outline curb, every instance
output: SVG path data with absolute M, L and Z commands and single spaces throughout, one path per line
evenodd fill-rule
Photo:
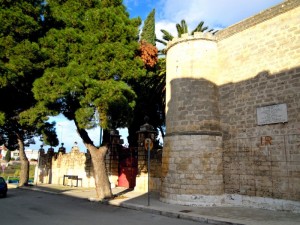
M 21 186 L 23 187 L 18 187 L 16 188 L 28 190 L 41 192 L 49 194 L 58 195 L 62 194 L 57 192 L 44 190 L 37 188 L 31 187 Z
M 147 206 L 133 204 L 129 203 L 119 202 L 112 202 L 112 200 L 108 200 L 100 201 L 96 199 L 92 198 L 87 198 L 88 201 L 92 202 L 96 202 L 101 204 L 108 205 L 130 209 L 140 211 L 142 211 L 153 214 L 160 215 L 172 218 L 176 218 L 180 219 L 193 221 L 216 225 L 245 225 L 241 223 L 236 223 L 224 221 L 223 222 L 221 218 L 219 219 L 218 219 L 191 214 L 189 215 L 185 213 L 181 212 L 164 211 L 162 210 Z M 37 191 L 49 194 L 60 195 L 64 195 L 66 196 L 73 197 L 75 196 L 67 195 L 63 194 L 65 193 L 61 193 L 53 191 L 43 190 L 39 188 L 22 186 L 24 187 L 17 187 L 17 188 L 34 191 Z
M 217 225 L 245 225 L 241 223 L 235 223 L 226 221 L 222 221 L 222 219 L 216 219 L 202 216 L 198 216 L 194 214 L 193 215 L 189 215 L 185 213 L 179 212 L 165 211 L 146 206 L 139 205 L 128 203 L 116 203 L 108 201 L 104 201 L 106 202 L 100 202 L 103 204 L 126 208 L 139 211 L 142 211 L 153 214 L 160 215 L 172 218 L 176 218 L 181 219 L 188 220 L 210 224 Z

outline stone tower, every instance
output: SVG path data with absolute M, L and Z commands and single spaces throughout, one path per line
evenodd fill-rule
M 218 93 L 218 88 L 214 81 L 216 72 L 217 58 L 217 44 L 214 37 L 210 34 L 196 33 L 192 38 L 184 34 L 182 38 L 176 39 L 169 43 L 167 57 L 167 98 L 166 125 L 167 129 L 164 141 L 164 147 L 162 167 L 162 183 L 161 200 L 166 202 L 175 203 L 194 203 L 201 199 L 201 204 L 208 205 L 221 203 L 224 192 L 222 152 L 222 137 L 220 127 L 220 115 L 218 105 L 219 98 Z

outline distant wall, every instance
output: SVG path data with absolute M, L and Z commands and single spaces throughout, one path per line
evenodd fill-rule
M 78 148 L 73 148 L 70 153 L 65 154 L 59 153 L 49 153 L 45 154 L 41 153 L 39 160 L 39 164 L 38 168 L 37 177 L 35 177 L 35 182 L 39 183 L 43 183 L 56 184 L 63 185 L 64 181 L 63 182 L 64 175 L 72 175 L 77 176 L 81 179 L 78 184 L 79 186 L 86 187 L 95 187 L 95 183 L 93 175 L 93 169 L 91 161 L 90 154 L 86 153 L 80 152 Z M 65 185 L 76 185 L 76 180 L 71 180 L 65 179 Z
M 78 185 L 84 187 L 95 187 L 94 173 L 90 154 L 82 152 L 76 147 L 73 147 L 70 153 L 65 153 L 49 151 L 46 153 L 41 152 L 40 155 L 38 165 L 38 169 L 35 174 L 35 179 L 34 183 L 42 183 L 64 185 L 64 175 L 71 175 L 78 176 L 79 180 Z M 147 152 L 144 147 L 139 147 L 139 155 L 138 168 L 136 168 L 137 174 L 131 174 L 127 178 L 130 183 L 134 184 L 134 190 L 142 192 L 148 192 L 148 163 Z M 127 173 L 120 171 L 120 163 L 119 156 L 122 150 L 119 146 L 115 145 L 107 152 L 105 159 L 106 167 L 106 171 L 110 181 L 112 188 L 118 186 L 120 177 L 118 176 L 127 176 Z M 149 190 L 159 192 L 161 185 L 160 179 L 161 175 L 161 157 L 162 153 L 161 150 L 153 149 L 150 156 L 150 170 Z M 76 185 L 76 180 L 69 180 L 65 177 L 65 185 Z M 122 167 L 129 170 L 134 171 L 133 165 L 126 167 Z M 135 179 L 135 182 L 134 182 L 130 179 Z

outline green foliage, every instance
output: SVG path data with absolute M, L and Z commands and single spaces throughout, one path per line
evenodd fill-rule
M 147 76 L 142 79 L 132 83 L 131 84 L 138 96 L 136 102 L 136 106 L 134 112 L 134 120 L 132 124 L 128 127 L 129 133 L 128 141 L 130 146 L 136 146 L 137 141 L 137 137 L 136 133 L 145 122 L 144 119 L 147 115 L 150 119 L 149 123 L 157 130 L 159 129 L 164 137 L 165 115 L 165 60 L 163 64 L 160 58 L 157 63 L 156 61 L 154 67 L 147 67 Z M 155 46 L 155 39 L 157 42 L 155 35 L 155 23 L 154 19 L 155 15 L 155 10 L 153 9 L 145 21 L 144 26 L 142 30 L 141 37 L 141 43 L 145 41 Z
M 155 9 L 153 9 L 147 17 L 144 23 L 144 24 L 141 35 L 141 40 L 143 40 L 147 42 L 148 43 L 152 44 L 153 46 L 157 45 L 155 43 L 156 38 L 155 31 Z
M 177 34 L 178 32 L 178 37 L 181 37 L 182 34 L 187 33 L 188 33 L 188 28 L 185 20 L 181 20 L 181 23 L 180 24 L 176 24 Z
M 4 173 L 1 174 L 2 178 L 3 176 L 6 181 L 9 178 L 10 181 L 14 180 L 18 181 L 19 179 L 21 167 L 20 164 L 11 164 L 13 165 L 8 165 L 8 167 L 6 167 Z M 29 172 L 29 179 L 33 180 L 34 179 L 35 169 L 35 165 L 30 165 Z
M 16 169 L 13 175 L 15 177 L 19 177 L 20 175 L 20 169 Z
M 59 142 L 57 138 L 57 135 L 55 131 L 55 122 L 51 122 L 53 123 L 45 123 L 43 128 L 42 131 L 42 136 L 44 144 L 52 146 L 56 146 L 60 143 Z
M 5 161 L 8 162 L 10 162 L 11 158 L 11 152 L 9 149 L 6 153 L 5 157 Z
M 5 123 L 5 113 L 1 112 L 0 113 L 0 126 L 3 126 Z
M 171 41 L 174 37 L 172 34 L 167 31 L 163 29 L 161 31 L 163 34 L 162 38 L 164 38 L 162 39 L 166 41 L 158 40 L 159 41 L 162 43 L 165 43 L 166 46 L 167 42 L 167 41 Z
M 191 33 L 192 35 L 196 32 L 203 32 L 207 30 L 208 28 L 206 25 L 204 28 L 203 24 L 204 26 L 204 21 L 201 21 L 197 26 Z
M 99 124 L 98 117 L 104 129 L 126 127 L 131 120 L 136 96 L 131 87 L 126 84 L 145 74 L 142 60 L 137 57 L 138 46 L 138 28 L 140 24 L 140 19 L 130 19 L 121 0 L 106 1 L 86 0 L 49 0 L 47 2 L 53 19 L 58 26 L 51 29 L 44 37 L 40 39 L 41 51 L 45 60 L 46 69 L 42 77 L 35 81 L 33 87 L 34 97 L 40 103 L 36 106 L 44 109 L 45 113 L 48 109 L 49 116 L 61 113 L 67 118 L 74 121 L 79 130 L 90 129 Z M 82 135 L 85 143 L 90 143 L 88 136 Z M 114 80 L 117 74 L 120 80 Z
M 32 109 L 37 104 L 32 92 L 32 88 L 34 80 L 42 76 L 45 64 L 45 55 L 41 50 L 38 41 L 45 33 L 47 30 L 42 19 L 42 15 L 47 15 L 43 0 L 32 0 L 28 1 L 16 0 L 12 1 L 6 0 L 0 1 L 0 90 L 1 101 L 0 110 L 0 142 L 5 144 L 9 149 L 19 149 L 21 163 L 27 164 L 27 159 L 24 150 L 24 146 L 30 144 L 35 136 L 39 136 L 47 126 L 44 122 L 46 118 L 46 114 L 40 113 L 32 113 Z M 25 165 L 20 173 L 22 185 L 28 182 L 28 177 L 29 171 Z M 57 139 L 56 135 L 51 135 L 52 139 Z
M 185 20 L 181 20 L 180 24 L 178 23 L 176 24 L 177 34 L 178 37 L 182 37 L 180 36 L 185 33 L 189 33 L 188 28 L 188 27 Z M 202 20 L 191 33 L 192 36 L 195 32 L 209 32 L 213 34 L 214 34 L 218 31 L 217 30 L 211 29 L 208 30 L 208 26 L 204 26 L 204 22 Z M 171 33 L 163 29 L 161 29 L 161 31 L 163 34 L 162 39 L 164 40 L 156 39 L 156 41 L 161 43 L 165 45 L 167 45 L 167 42 L 172 40 L 174 37 Z M 161 51 L 164 53 L 164 50 Z
M 166 77 L 164 72 L 165 70 L 165 63 L 164 59 L 159 59 L 158 63 L 156 66 L 155 71 L 151 72 L 149 71 L 146 78 L 142 78 L 144 79 L 131 84 L 138 96 L 136 106 L 134 112 L 134 119 L 133 123 L 129 126 L 129 136 L 128 141 L 130 146 L 136 146 L 137 141 L 137 137 L 136 133 L 145 122 L 144 118 L 147 116 L 149 117 L 149 122 L 156 130 L 160 130 L 163 136 L 164 136 L 165 116 L 165 79 Z
M 34 80 L 42 75 L 44 63 L 43 64 L 44 57 L 39 47 L 38 40 L 43 34 L 44 29 L 41 16 L 44 12 L 43 1 L 41 0 L 23 1 L 19 0 L 13 1 L 0 1 L 0 54 L 0 94 L 1 98 L 0 113 L 0 136 L 3 143 L 7 143 L 9 148 L 14 149 L 18 147 L 18 141 L 24 142 L 30 140 L 41 132 L 41 125 L 45 117 L 38 118 L 34 113 L 30 123 L 23 120 L 22 115 L 27 113 L 27 118 L 31 118 L 26 111 L 31 109 L 36 103 L 31 90 L 32 86 Z

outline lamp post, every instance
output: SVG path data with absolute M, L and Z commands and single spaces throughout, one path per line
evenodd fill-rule
M 141 126 L 139 131 L 137 132 L 138 134 L 138 140 L 139 148 L 141 148 L 147 151 L 147 163 L 148 181 L 147 187 L 148 191 L 148 206 L 150 206 L 150 163 L 150 151 L 152 150 L 154 141 L 157 134 L 153 126 L 148 123 L 149 117 L 146 116 L 144 119 L 145 120 L 145 124 Z

